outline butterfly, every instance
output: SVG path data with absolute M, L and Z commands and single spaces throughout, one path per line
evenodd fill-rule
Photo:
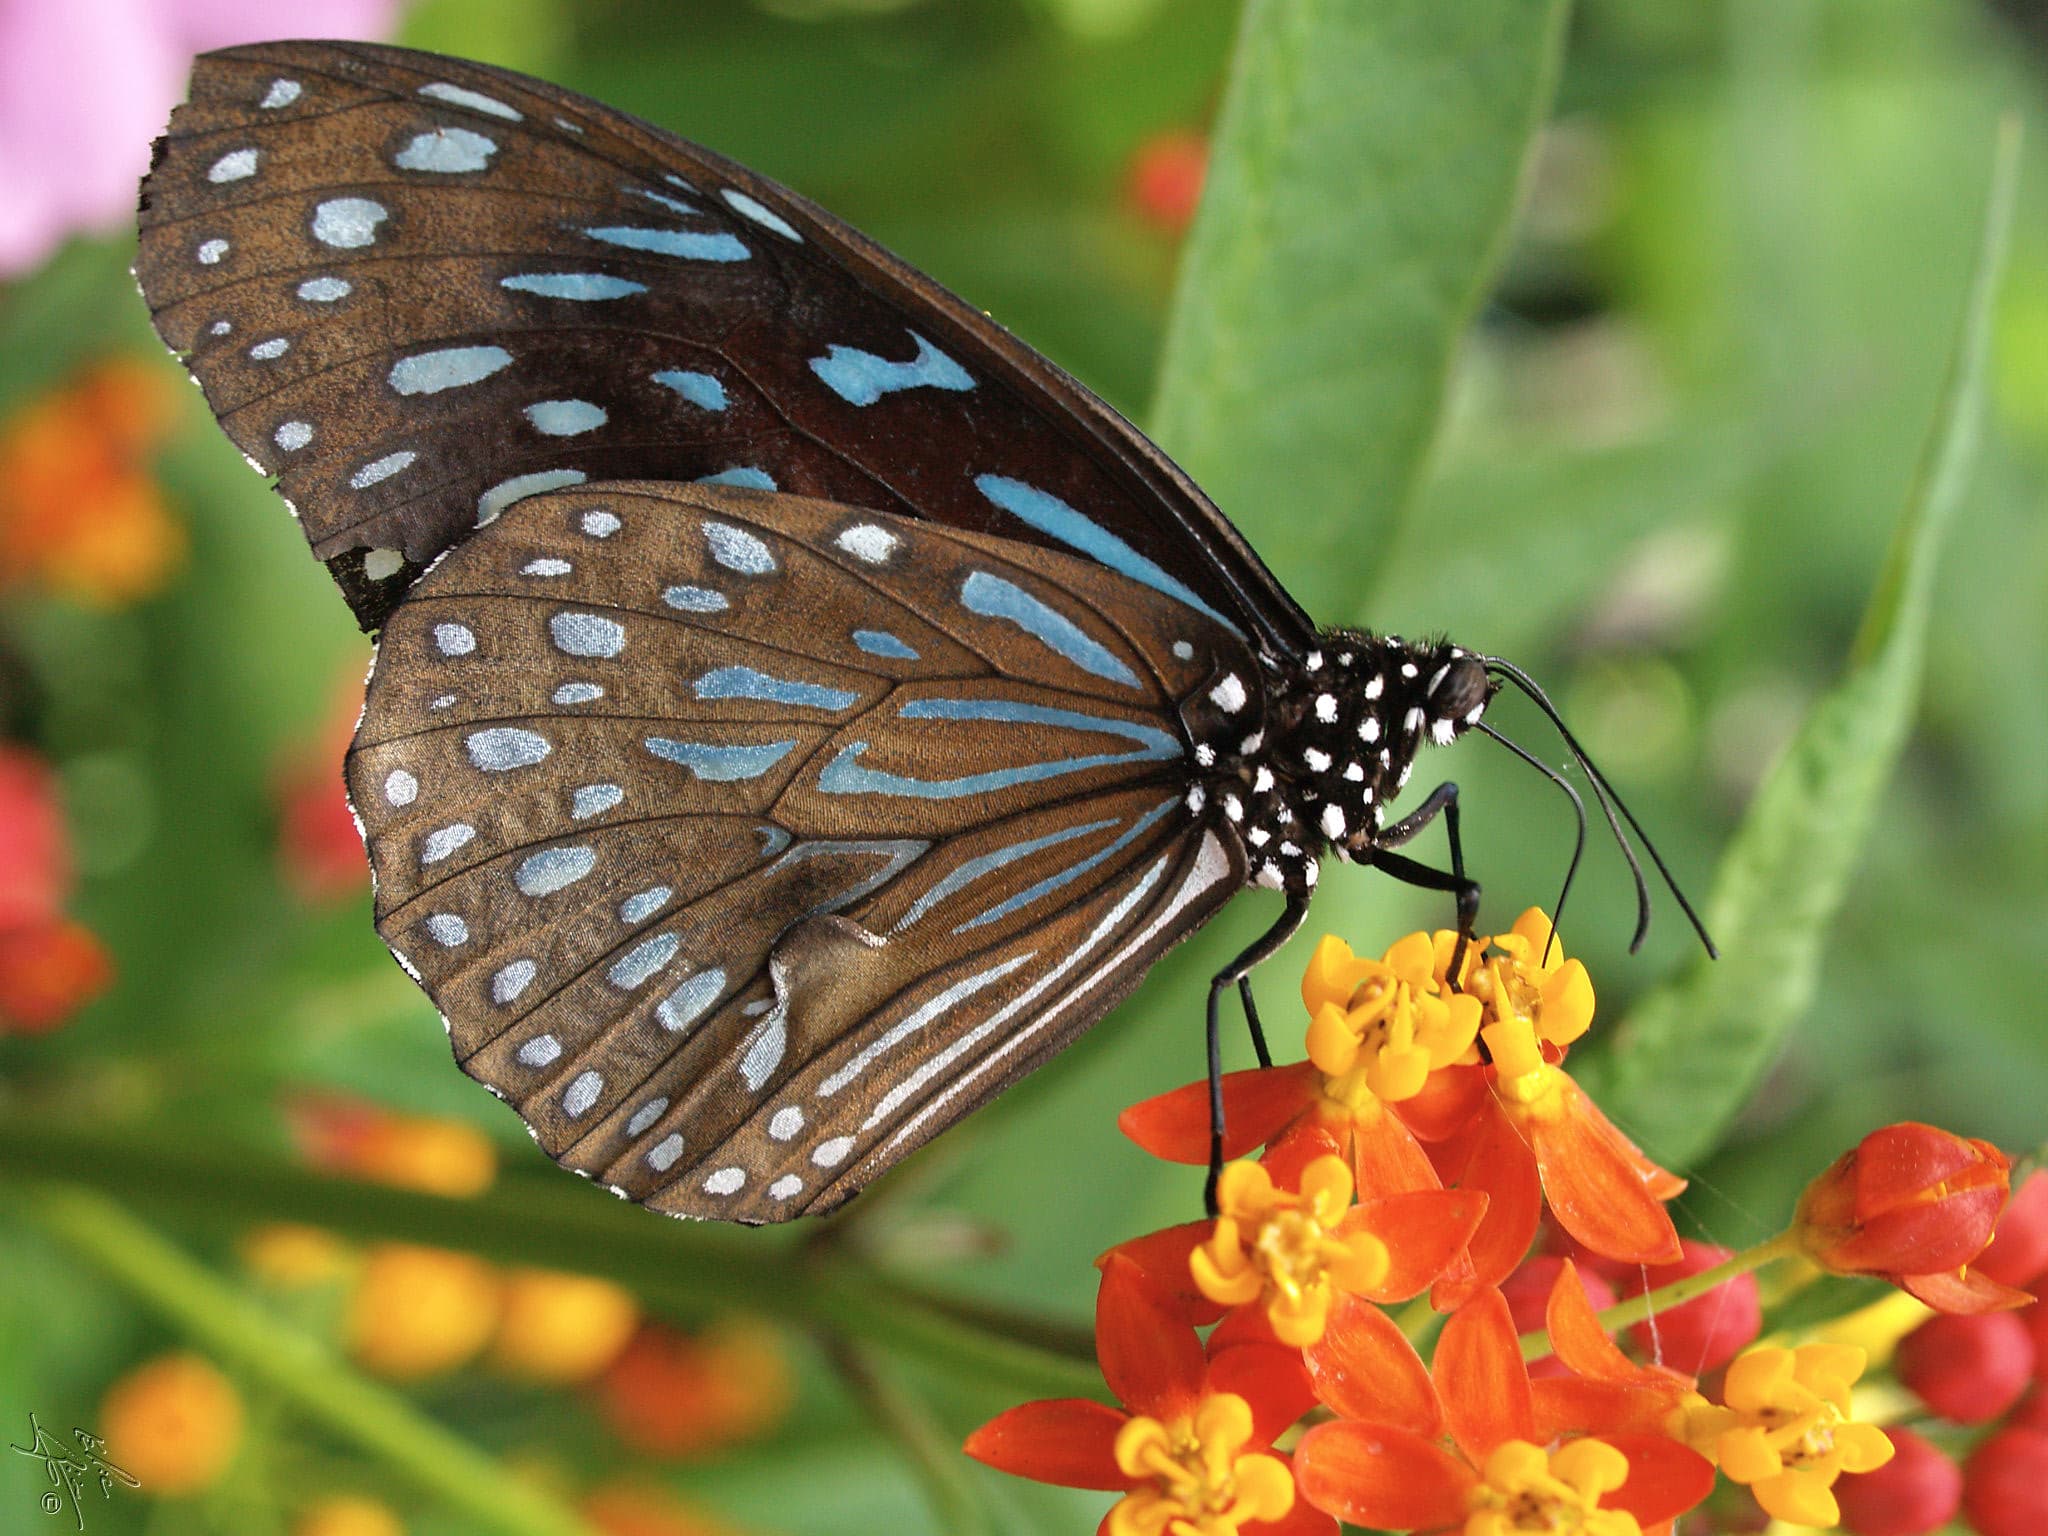
M 1201 490 L 1109 406 L 977 311 L 806 200 L 700 147 L 566 90 L 487 66 L 384 46 L 283 41 L 204 55 L 143 185 L 137 277 L 161 337 L 187 364 L 231 440 L 277 485 L 362 626 L 380 637 L 346 777 L 375 872 L 377 931 L 444 1016 L 460 1066 L 513 1105 L 555 1159 L 663 1212 L 759 1223 L 826 1211 L 1072 1041 L 1243 887 L 1281 891 L 1285 912 L 1210 988 L 1211 1075 L 1220 998 L 1298 930 L 1329 854 L 1454 894 L 1468 936 L 1479 899 L 1458 849 L 1454 785 L 1390 820 L 1418 752 L 1475 730 L 1504 680 L 1549 704 L 1516 667 L 1454 646 L 1315 626 Z M 1441 814 L 1452 832 L 1449 872 L 1395 851 Z M 1609 786 L 1584 764 L 1613 826 Z

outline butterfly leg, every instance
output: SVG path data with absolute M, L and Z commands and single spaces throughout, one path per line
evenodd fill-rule
M 1301 928 L 1310 907 L 1307 895 L 1289 894 L 1284 911 L 1272 927 L 1212 979 L 1207 1002 L 1206 1033 L 1211 1125 L 1209 1166 L 1204 1195 L 1205 1208 L 1212 1217 L 1217 1213 L 1217 1190 L 1222 1167 L 1225 1127 L 1221 1055 L 1221 996 L 1235 984 L 1244 1002 L 1262 1066 L 1271 1064 L 1258 1024 L 1249 989 L 1249 973 L 1269 958 Z
M 1461 969 L 1467 947 L 1474 935 L 1480 898 L 1480 886 L 1467 876 L 1462 851 L 1457 784 L 1448 781 L 1439 785 L 1413 812 L 1382 830 L 1369 862 L 1407 884 L 1453 893 L 1456 905 L 1458 939 L 1450 961 L 1449 974 L 1455 978 Z M 1412 839 L 1441 815 L 1445 824 L 1452 865 L 1450 873 L 1440 871 L 1390 851 Z

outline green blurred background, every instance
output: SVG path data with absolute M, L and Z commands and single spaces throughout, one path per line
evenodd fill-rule
M 2048 205 L 2041 110 L 2048 13 L 2031 0 L 1734 0 L 1718 4 L 1586 0 L 1572 18 L 1564 73 L 1499 282 L 1457 355 L 1429 477 L 1391 535 L 1347 541 L 1291 488 L 1287 465 L 1227 511 L 1292 588 L 1336 597 L 1319 618 L 1454 637 L 1516 659 L 1545 682 L 1695 895 L 1703 892 L 1751 793 L 1812 702 L 1838 678 L 1923 446 L 1967 289 L 1998 113 L 2020 109 L 2035 143 L 1996 328 L 1987 437 L 1939 572 L 1920 713 L 1822 955 L 1818 989 L 1725 1144 L 1696 1165 L 1681 1227 L 1735 1245 L 1774 1231 L 1801 1184 L 1869 1127 L 1915 1117 L 2022 1149 L 2042 1137 L 2048 1078 L 2040 952 L 2048 936 Z M 473 1123 L 501 1146 L 509 1179 L 557 1180 L 512 1116 L 454 1070 L 437 1020 L 370 931 L 367 895 L 309 903 L 280 874 L 280 777 L 316 746 L 369 651 L 276 502 L 186 393 L 160 476 L 190 551 L 159 596 L 112 612 L 21 593 L 0 602 L 0 724 L 57 764 L 83 879 L 74 910 L 111 948 L 115 987 L 61 1031 L 0 1044 L 0 1114 L 17 1134 L 55 1123 L 146 1162 L 134 1132 L 281 1162 L 283 1095 L 318 1087 Z M 963 294 L 1143 422 L 1152 390 L 1181 234 L 1132 184 L 1160 135 L 1205 132 L 1218 105 L 1238 7 L 1223 0 L 786 0 L 758 4 L 423 0 L 398 38 L 539 73 L 696 139 L 806 193 Z M 1200 1176 L 1150 1163 L 1114 1130 L 1120 1106 L 1199 1075 L 1202 978 L 1268 921 L 1272 897 L 1245 897 L 1075 1050 L 915 1160 L 866 1236 L 875 1262 L 950 1291 L 1084 1322 L 1102 1247 L 1195 1212 Z M 726 1456 L 645 1471 L 750 1531 L 938 1530 L 913 1474 L 804 1336 L 792 1335 L 800 1397 L 780 1431 Z M 87 1423 L 108 1380 L 179 1334 L 33 1221 L 0 1189 L 0 1431 Z M 297 1493 L 323 1479 L 383 1489 L 418 1533 L 475 1530 L 254 1389 L 252 1444 L 222 1489 L 192 1502 L 88 1501 L 88 1531 L 284 1531 Z M 110 351 L 157 358 L 121 237 L 80 242 L 0 293 L 0 411 L 20 408 Z M 1466 845 L 1497 925 L 1554 896 L 1571 830 L 1556 793 L 1479 741 L 1447 759 L 1466 792 Z M 460 1373 L 412 1391 L 417 1406 L 489 1451 L 593 1476 L 631 1463 L 578 1399 Z M 1668 900 L 1641 956 L 1626 956 L 1633 906 L 1618 860 L 1596 840 L 1564 936 L 1593 970 L 1606 1026 L 1689 958 L 1689 937 Z M 1312 926 L 1371 950 L 1448 914 L 1360 872 L 1334 870 Z M 897 1368 L 949 1440 L 1021 1395 L 1016 1383 L 926 1360 Z M 1005 1530 L 1088 1530 L 1102 1505 L 973 1474 Z M 136 1209 L 236 1288 L 231 1230 L 140 1195 Z M 33 1462 L 0 1456 L 0 1531 L 44 1529 Z M 1295 1049 L 1300 943 L 1259 979 L 1275 1037 Z M 1301 529 L 1337 534 L 1341 569 L 1324 559 Z M 1348 195 L 1371 207 L 1375 168 L 1359 165 Z

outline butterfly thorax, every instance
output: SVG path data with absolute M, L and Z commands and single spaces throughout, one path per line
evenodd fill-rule
M 1197 764 L 1215 770 L 1190 796 L 1239 835 L 1254 884 L 1304 894 L 1317 884 L 1320 857 L 1330 852 L 1355 860 L 1377 846 L 1392 803 L 1409 780 L 1416 752 L 1426 744 L 1448 744 L 1482 716 L 1492 685 L 1478 660 L 1456 646 L 1337 628 L 1323 632 L 1317 647 L 1299 656 L 1263 655 L 1259 714 L 1228 709 L 1238 696 L 1231 676 L 1219 680 L 1206 699 L 1239 726 L 1208 730 L 1197 746 Z

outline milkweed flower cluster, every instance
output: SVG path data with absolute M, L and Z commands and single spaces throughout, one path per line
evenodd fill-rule
M 1797 1252 L 1838 1273 L 1884 1274 L 1936 1306 L 1963 1313 L 2026 1299 L 1970 1269 L 2005 1205 L 2005 1159 L 1992 1148 L 1922 1126 L 1879 1133 L 1814 1183 L 1789 1233 L 1743 1256 L 1680 1240 L 1665 1206 L 1685 1185 L 1634 1147 L 1572 1079 L 1563 1062 L 1595 1016 L 1593 983 L 1534 909 L 1506 933 L 1461 944 L 1454 933 L 1411 934 L 1374 959 L 1324 938 L 1304 975 L 1307 1060 L 1227 1075 L 1221 1083 L 1227 1128 L 1214 1216 L 1120 1243 L 1100 1260 L 1095 1347 L 1115 1407 L 1084 1398 L 1029 1403 L 999 1415 L 968 1438 L 967 1454 L 1013 1475 L 1120 1494 L 1101 1525 L 1107 1536 L 1333 1536 L 1340 1522 L 1400 1533 L 1664 1535 L 1722 1481 L 1745 1486 L 1770 1517 L 1814 1527 L 1836 1524 L 1836 1479 L 1875 1471 L 1893 1456 L 1884 1430 L 1856 1418 L 1850 1392 L 1867 1359 L 1854 1345 L 1774 1339 L 1746 1350 L 1762 1324 L 1749 1268 Z M 1127 1109 L 1121 1127 L 1155 1156 L 1198 1165 L 1209 1158 L 1209 1084 L 1195 1083 Z M 1626 1325 L 1661 1300 L 1684 1348 L 1669 1354 Z M 1604 1269 L 1620 1283 L 1659 1287 L 1607 1324 Z M 1545 1219 L 1573 1257 L 1530 1254 Z

